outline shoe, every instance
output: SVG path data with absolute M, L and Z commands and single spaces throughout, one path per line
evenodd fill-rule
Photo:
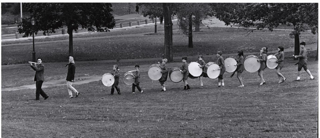
M 202 82 L 200 86 L 201 86 L 202 88 L 203 84 Z
M 132 92 L 132 94 L 135 94 L 135 92 Z
M 163 89 L 164 93 L 166 90 L 165 86 Z
M 118 95 L 121 95 L 120 91 L 119 93 L 118 91 Z
M 49 98 L 49 96 L 48 96 L 44 98 L 45 100 Z
M 244 85 L 239 85 L 241 86 L 237 86 L 240 87 L 244 87 Z
M 188 88 L 186 89 L 190 89 L 190 86 L 189 85 L 185 86 Z
M 187 88 L 188 87 L 184 86 L 184 90 L 187 90 Z
M 162 93 L 164 90 L 165 89 L 161 89 Z
M 218 86 L 219 87 L 221 87 L 221 83 L 219 81 Z
M 296 81 L 300 81 L 300 76 L 298 76 L 296 80 Z
M 260 85 L 261 86 L 265 84 L 265 82 L 261 82 Z
M 113 93 L 110 93 L 110 95 L 113 95 Z
M 314 80 L 314 77 L 312 76 L 309 78 L 312 80 Z
M 222 87 L 224 87 L 224 83 L 222 83 Z
M 70 99 L 74 97 L 72 96 L 69 97 Z
M 79 92 L 75 94 L 77 95 L 75 96 L 76 98 L 81 94 Z
M 283 78 L 283 83 L 286 79 L 287 78 Z
M 143 91 L 142 89 L 141 93 L 145 92 Z

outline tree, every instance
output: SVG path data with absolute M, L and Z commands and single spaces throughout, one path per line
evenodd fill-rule
M 61 28 L 64 26 L 67 26 L 67 31 L 69 35 L 69 55 L 73 57 L 73 30 L 78 31 L 79 27 L 86 28 L 90 30 L 96 30 L 101 32 L 104 31 L 108 31 L 109 28 L 114 28 L 115 24 L 114 18 L 112 14 L 111 4 L 103 3 L 27 3 L 23 5 L 26 10 L 31 13 L 30 17 L 24 18 L 22 22 L 18 25 L 19 29 L 19 33 L 23 33 L 27 36 L 31 35 L 33 31 L 36 33 L 41 30 L 44 31 L 44 36 L 46 32 L 50 33 L 54 33 L 56 29 Z M 32 28 L 31 21 L 32 17 L 34 19 L 36 24 L 34 28 Z
M 164 24 L 165 40 L 164 44 L 165 50 L 165 57 L 169 60 L 167 61 L 171 62 L 173 61 L 172 46 L 172 34 L 173 36 L 172 27 L 172 19 L 171 19 L 173 12 L 174 4 L 170 3 L 163 3 L 163 10 Z
M 210 8 L 208 4 L 202 3 L 184 3 L 180 4 L 177 4 L 177 9 L 176 13 L 178 18 L 178 23 L 180 28 L 186 36 L 187 34 L 189 39 L 188 43 L 188 47 L 191 48 L 193 48 L 193 43 L 192 36 L 193 38 L 192 31 L 193 31 L 192 26 L 194 23 L 195 27 L 195 32 L 201 31 L 200 30 L 200 24 L 202 19 L 206 17 L 210 10 Z
M 160 18 L 160 24 L 162 24 L 163 16 L 163 7 L 162 3 L 138 3 L 136 8 L 136 12 L 142 11 L 140 12 L 142 13 L 144 17 L 149 16 L 150 19 L 155 20 L 155 33 L 157 33 L 157 23 L 156 18 Z
M 299 42 L 299 38 L 300 32 L 310 29 L 314 35 L 317 31 L 318 25 L 318 3 L 250 3 L 230 4 L 226 4 L 216 3 L 211 5 L 212 9 L 214 15 L 218 18 L 223 21 L 228 25 L 232 23 L 233 24 L 237 24 L 241 26 L 247 27 L 254 26 L 259 30 L 264 29 L 262 28 L 267 28 L 272 31 L 273 29 L 277 27 L 281 24 L 288 24 L 293 26 L 293 30 L 292 35 L 294 35 L 295 41 L 295 55 L 299 54 L 300 47 Z

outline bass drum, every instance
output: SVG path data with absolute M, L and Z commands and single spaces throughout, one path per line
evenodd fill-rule
M 170 69 L 169 76 L 171 81 L 177 83 L 182 81 L 183 79 L 183 75 L 180 70 L 180 68 L 176 67 L 174 67 L 171 71 Z
M 219 76 L 220 72 L 220 67 L 216 64 L 212 62 L 211 63 L 209 61 L 208 65 L 210 63 L 209 68 L 208 66 L 206 73 L 207 71 L 207 76 L 211 79 L 215 79 Z
M 148 75 L 150 79 L 155 81 L 159 80 L 162 76 L 161 69 L 158 64 L 153 64 L 149 67 L 148 74 Z
M 268 56 L 267 57 L 267 62 L 266 63 L 268 68 L 271 69 L 275 69 L 278 65 L 279 64 L 275 62 L 277 62 L 277 57 L 274 55 L 270 55 Z
M 131 70 L 133 71 L 129 71 L 124 74 L 124 83 L 127 85 L 132 85 L 133 84 L 135 80 L 134 79 L 135 75 L 133 74 L 137 71 L 135 70 Z
M 191 78 L 196 78 L 200 76 L 201 76 L 202 72 L 203 72 L 202 68 L 201 68 L 199 63 L 195 62 L 191 62 L 188 66 L 189 76 L 191 75 L 192 77 Z
M 254 55 L 250 55 L 248 56 L 247 56 L 244 62 L 244 66 L 245 70 L 251 73 L 257 72 L 260 68 L 261 65 L 259 61 L 258 63 L 258 57 Z
M 101 80 L 104 86 L 110 87 L 114 84 L 115 80 L 114 76 L 110 73 L 106 73 L 102 76 L 102 80 Z
M 237 65 L 237 61 L 233 58 L 229 57 L 230 58 L 226 58 L 224 62 L 225 62 L 225 67 L 227 72 L 232 73 L 236 70 L 237 66 L 235 65 Z

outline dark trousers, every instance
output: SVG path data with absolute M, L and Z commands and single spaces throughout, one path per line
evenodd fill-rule
M 120 87 L 119 89 L 118 85 L 112 85 L 111 92 L 112 95 L 114 93 L 114 89 L 116 89 L 119 95 L 120 91 Z
M 39 99 L 40 94 L 43 98 L 47 98 L 48 97 L 44 91 L 43 91 L 41 87 L 42 87 L 43 81 L 36 81 L 36 100 L 40 100 Z
M 137 84 L 133 83 L 132 86 L 132 92 L 135 92 L 135 87 L 137 87 L 137 88 L 141 93 L 141 87 L 140 89 L 139 83 L 135 83 Z

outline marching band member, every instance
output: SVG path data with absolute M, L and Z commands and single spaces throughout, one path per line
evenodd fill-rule
M 265 83 L 265 81 L 263 75 L 264 71 L 266 67 L 267 55 L 267 49 L 266 47 L 262 47 L 262 49 L 260 51 L 260 58 L 258 59 L 258 63 L 259 61 L 261 65 L 259 71 L 258 69 L 258 74 L 261 80 L 261 81 L 260 85 L 264 85 Z
M 119 79 L 120 73 L 119 72 L 120 68 L 119 70 L 118 65 L 115 64 L 113 67 L 113 70 L 112 75 L 113 75 L 115 80 L 114 83 L 111 88 L 111 95 L 115 94 L 114 93 L 114 89 L 116 89 L 119 95 L 121 95 L 120 90 L 119 86 L 118 88 L 119 83 Z
M 237 73 L 237 77 L 240 83 L 240 86 L 237 87 L 244 87 L 243 80 L 241 75 L 244 70 L 244 55 L 242 50 L 238 51 L 238 53 L 237 64 L 234 66 L 237 66 L 237 68 L 233 73 L 231 76 L 231 77 L 233 76 L 236 71 Z
M 201 67 L 204 73 L 204 69 L 206 63 L 205 62 L 203 59 L 203 57 L 204 56 L 200 55 L 198 57 L 198 62 L 200 65 L 200 69 Z M 205 73 L 201 74 L 199 77 L 201 87 L 202 85 L 203 87 L 203 79 L 202 81 L 203 75 Z
M 31 62 L 29 62 L 31 67 L 34 71 L 36 71 L 34 79 L 35 82 L 36 80 L 36 100 L 40 100 L 39 99 L 40 94 L 45 100 L 50 96 L 47 96 L 45 92 L 42 90 L 42 86 L 44 79 L 44 64 L 43 66 L 41 58 L 37 58 L 37 63 Z
M 163 58 L 162 61 L 159 66 L 161 69 L 162 76 L 161 77 L 159 80 L 160 83 L 162 87 L 162 90 L 160 91 L 166 91 L 166 89 L 165 84 L 164 84 L 167 79 L 168 73 L 167 75 L 168 71 L 166 67 L 167 59 L 165 58 Z
M 225 71 L 224 58 L 222 56 L 222 51 L 218 51 L 217 54 L 218 60 L 217 58 L 217 63 L 220 69 L 220 73 L 218 77 L 218 87 L 226 85 L 224 84 L 223 75 Z
M 139 65 L 135 65 L 135 69 L 136 69 L 134 76 L 135 81 L 134 82 L 132 85 L 132 91 L 133 95 L 135 92 L 135 88 L 136 86 L 138 90 L 142 93 L 143 93 L 143 91 L 140 87 L 139 84 L 140 84 L 139 80 L 140 76 Z
M 187 80 L 189 75 L 188 68 L 187 57 L 183 57 L 182 60 L 183 63 L 180 69 L 180 71 L 181 71 L 183 75 L 184 89 L 185 90 L 190 89 L 190 85 L 189 87 Z
M 298 66 L 298 75 L 296 80 L 299 81 L 300 79 L 300 72 L 303 67 L 304 69 L 309 75 L 311 80 L 315 79 L 314 78 L 310 71 L 307 67 L 307 49 L 305 47 L 306 43 L 305 42 L 301 42 L 300 45 L 300 53 L 299 55 L 295 55 L 295 58 L 299 58 L 299 59 L 298 63 L 295 63 L 299 65 Z
M 278 84 L 279 83 L 281 83 L 285 81 L 286 79 L 282 73 L 280 72 L 283 66 L 284 56 L 284 48 L 281 46 L 279 46 L 278 49 L 278 53 L 277 53 L 274 55 L 278 58 L 277 59 L 276 63 L 278 63 L 278 67 L 277 65 L 276 69 L 279 80 Z
M 67 83 L 67 87 L 70 98 L 73 98 L 72 92 L 73 92 L 77 95 L 75 96 L 78 97 L 80 93 L 72 86 L 73 82 L 74 82 L 75 70 L 76 69 L 75 64 L 74 58 L 71 56 L 69 56 L 69 63 L 65 66 L 68 66 L 68 71 L 66 79 Z

